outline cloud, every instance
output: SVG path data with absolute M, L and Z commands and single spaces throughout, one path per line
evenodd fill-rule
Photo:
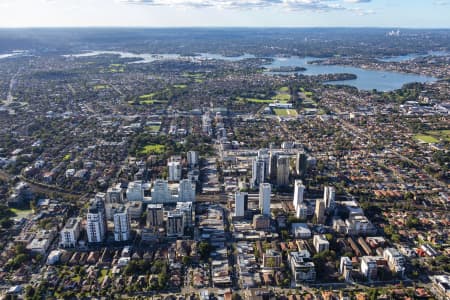
M 209 8 L 234 9 L 248 9 L 271 8 L 281 8 L 298 11 L 300 10 L 319 11 L 344 10 L 355 11 L 352 9 L 345 7 L 344 3 L 358 3 L 369 2 L 372 0 L 340 0 L 342 1 L 334 0 L 117 0 L 118 2 L 130 4 L 136 4 L 156 6 L 190 7 L 193 8 Z

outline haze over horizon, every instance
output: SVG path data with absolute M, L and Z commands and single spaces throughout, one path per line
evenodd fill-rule
M 0 28 L 21 27 L 374 27 L 405 28 L 450 28 L 450 0 L 397 1 L 381 0 L 246 0 L 240 1 L 230 0 L 66 0 L 0 0 Z

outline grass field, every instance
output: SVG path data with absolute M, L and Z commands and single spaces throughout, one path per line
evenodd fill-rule
M 286 87 L 281 87 L 279 90 L 279 92 L 284 93 L 288 93 L 289 91 L 289 87 L 285 86 Z
M 294 109 L 274 109 L 275 114 L 278 116 L 285 116 L 294 117 L 298 116 L 298 114 L 296 110 Z
M 147 145 L 140 150 L 139 153 L 142 154 L 146 155 L 153 154 L 161 154 L 163 153 L 165 149 L 164 145 L 156 144 L 152 145 Z
M 147 127 L 146 126 L 146 130 L 147 130 L 151 132 L 158 132 L 160 130 L 160 126 L 158 125 L 152 125 Z
M 275 100 L 269 99 L 265 99 L 251 98 L 237 97 L 237 100 L 242 102 L 259 103 L 273 103 L 274 101 Z
M 179 84 L 177 85 L 173 85 L 174 88 L 178 88 L 182 89 L 187 88 L 187 85 L 183 84 Z
M 450 130 L 437 130 L 433 131 L 427 131 L 423 134 L 417 134 L 413 137 L 417 140 L 427 143 L 439 143 L 441 140 L 446 141 L 450 141 Z
M 108 88 L 108 85 L 95 85 L 94 88 L 95 92 L 96 91 L 102 90 Z
M 26 210 L 22 210 L 15 208 L 10 208 L 10 211 L 14 213 L 18 218 L 22 218 L 27 216 L 33 212 L 31 209 Z
M 291 97 L 289 94 L 280 93 L 282 94 L 278 94 L 273 97 L 272 96 L 272 100 L 277 101 L 281 103 L 285 103 L 289 101 L 290 101 Z
M 139 99 L 144 99 L 142 100 L 151 99 L 155 96 L 155 93 L 148 93 L 150 94 L 146 94 L 139 96 Z

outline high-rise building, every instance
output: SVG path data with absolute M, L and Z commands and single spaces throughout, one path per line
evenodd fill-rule
M 197 151 L 190 151 L 188 152 L 187 153 L 187 159 L 189 167 L 192 168 L 198 165 L 198 162 L 199 156 Z
M 297 175 L 298 175 L 302 178 L 304 178 L 305 175 L 307 170 L 307 156 L 305 152 L 303 151 L 299 152 L 298 152 L 296 156 L 296 169 Z
M 265 178 L 269 178 L 270 176 L 270 157 L 269 150 L 264 148 L 258 151 L 258 159 L 263 160 L 264 162 L 264 174 Z
M 126 191 L 126 197 L 128 201 L 143 201 L 144 195 L 144 191 L 142 183 L 142 181 L 133 181 L 135 182 L 130 182 Z
M 184 232 L 184 216 L 182 212 L 178 211 L 170 211 L 167 216 L 166 231 L 167 236 L 170 237 L 179 237 L 183 236 Z
M 176 206 L 176 211 L 183 213 L 184 217 L 183 221 L 184 227 L 191 227 L 193 224 L 193 216 L 192 211 L 193 209 L 192 202 L 178 202 Z
M 325 204 L 325 208 L 328 209 L 333 209 L 335 205 L 335 188 L 333 187 L 326 186 L 324 189 L 324 195 L 323 200 Z
M 288 156 L 279 156 L 277 160 L 277 169 L 276 173 L 277 175 L 276 180 L 276 184 L 279 186 L 285 186 L 289 185 L 290 165 L 290 157 Z
M 248 210 L 248 193 L 240 192 L 236 192 L 235 195 L 235 211 L 234 216 L 237 217 L 244 217 L 245 215 L 245 211 Z
M 276 178 L 277 174 L 277 167 L 278 153 L 274 152 L 275 151 L 270 151 L 269 164 L 269 175 L 268 177 L 272 180 L 274 180 Z
M 268 183 L 263 183 L 260 185 L 259 194 L 259 207 L 261 211 L 261 213 L 265 216 L 270 216 L 271 214 L 270 208 L 271 200 L 271 185 Z
M 116 186 L 108 188 L 106 195 L 106 203 L 109 204 L 119 204 L 123 203 L 123 195 L 122 190 L 120 184 L 117 184 Z
M 88 240 L 89 243 L 99 243 L 103 242 L 106 236 L 106 231 L 107 227 L 106 224 L 105 207 L 103 202 L 95 199 L 91 203 L 87 215 L 87 223 L 86 227 Z
M 148 204 L 147 207 L 147 226 L 151 229 L 155 229 L 163 225 L 164 219 L 164 211 L 163 204 Z
M 179 197 L 178 201 L 181 202 L 195 202 L 195 185 L 188 179 L 184 179 L 180 181 L 180 182 L 178 190 L 179 192 Z
M 70 218 L 66 223 L 63 229 L 61 230 L 60 235 L 60 246 L 64 248 L 73 247 L 75 247 L 77 242 L 80 235 L 81 219 L 79 218 Z
M 173 182 L 178 181 L 180 181 L 181 177 L 182 174 L 180 173 L 182 172 L 181 167 L 181 163 L 178 161 L 169 161 L 168 163 L 169 175 L 168 180 Z
M 115 241 L 126 241 L 130 239 L 131 237 L 131 230 L 130 219 L 128 209 L 127 207 L 122 205 L 118 207 L 115 211 L 113 216 L 114 224 L 114 237 Z
M 265 176 L 265 164 L 264 160 L 258 158 L 254 158 L 252 162 L 252 179 L 251 184 L 252 188 L 258 187 L 260 184 L 264 182 Z
M 320 234 L 322 235 L 314 235 L 313 240 L 313 244 L 317 253 L 318 253 L 329 250 L 329 242 L 324 235 Z
M 308 206 L 304 203 L 300 203 L 296 208 L 296 218 L 303 220 L 306 220 L 307 218 L 308 210 Z
M 323 224 L 325 221 L 325 204 L 323 200 L 322 199 L 318 199 L 316 200 L 315 211 L 315 217 L 317 221 L 318 224 Z
M 171 201 L 171 193 L 169 190 L 168 183 L 166 180 L 160 179 L 156 179 L 153 183 L 153 187 L 151 191 L 152 201 L 154 203 L 166 203 Z
M 301 204 L 303 203 L 304 198 L 304 194 L 305 186 L 304 186 L 302 181 L 300 180 L 295 180 L 294 191 L 294 195 L 293 204 L 295 209 L 297 210 L 297 207 Z

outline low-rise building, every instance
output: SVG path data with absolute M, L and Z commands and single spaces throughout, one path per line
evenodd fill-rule
M 313 244 L 317 253 L 318 253 L 329 250 L 329 243 L 325 236 L 326 235 L 314 235 L 313 240 Z
M 304 282 L 310 282 L 315 281 L 316 277 L 316 273 L 315 266 L 311 259 L 310 253 L 306 250 L 303 250 L 299 252 L 291 252 L 288 258 L 289 264 L 295 283 L 298 285 Z

